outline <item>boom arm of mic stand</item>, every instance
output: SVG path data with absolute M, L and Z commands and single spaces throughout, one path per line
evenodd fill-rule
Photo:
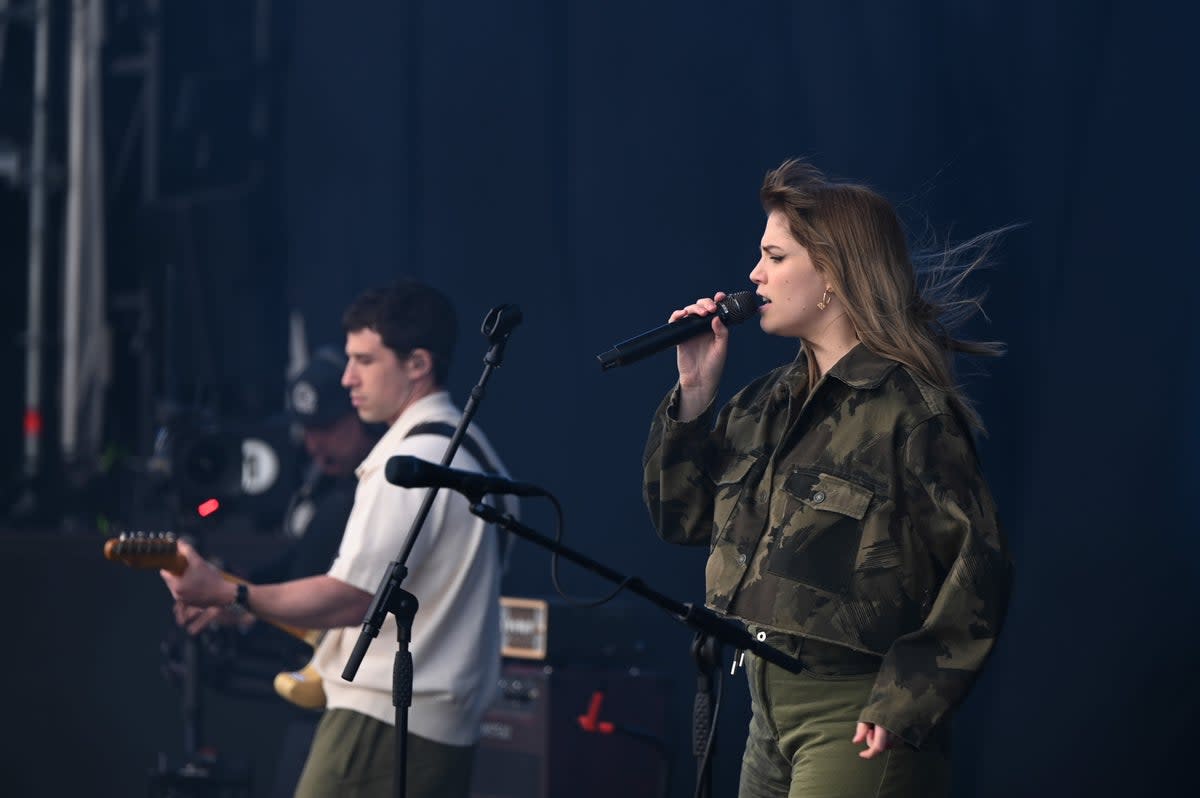
M 679 602 L 647 586 L 640 578 L 626 576 L 531 529 L 507 514 L 480 501 L 472 500 L 471 512 L 487 521 L 498 525 L 507 531 L 560 555 L 593 573 L 615 584 L 624 583 L 626 588 L 649 601 L 692 628 L 738 649 L 750 651 L 762 658 L 793 673 L 799 673 L 802 667 L 798 660 L 758 640 L 739 624 L 720 617 L 706 608 Z

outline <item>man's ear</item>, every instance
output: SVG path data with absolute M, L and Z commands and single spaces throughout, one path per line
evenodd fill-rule
M 416 380 L 433 373 L 433 356 L 427 349 L 421 348 L 414 348 L 409 354 L 406 364 L 409 380 Z

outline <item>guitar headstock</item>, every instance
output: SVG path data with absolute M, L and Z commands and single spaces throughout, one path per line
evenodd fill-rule
M 118 537 L 107 540 L 104 545 L 104 555 L 106 559 L 121 562 L 133 568 L 146 569 L 164 569 L 176 574 L 181 574 L 187 567 L 186 558 L 178 552 L 176 536 L 172 533 L 137 533 L 123 533 Z

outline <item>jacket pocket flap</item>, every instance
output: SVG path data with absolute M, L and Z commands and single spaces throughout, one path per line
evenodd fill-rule
M 838 513 L 859 520 L 864 517 L 874 494 L 871 489 L 845 479 L 825 473 L 800 470 L 795 470 L 786 481 L 783 487 L 798 500 L 815 509 Z
M 714 484 L 718 486 L 727 486 L 743 482 L 749 472 L 757 461 L 759 457 L 748 455 L 742 455 L 734 459 L 722 470 L 711 477 Z

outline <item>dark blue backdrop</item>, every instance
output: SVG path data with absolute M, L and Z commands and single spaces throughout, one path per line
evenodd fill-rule
M 992 273 L 987 334 L 1009 342 L 1011 354 L 968 383 L 991 429 L 983 454 L 1018 561 L 1015 599 L 1002 645 L 959 723 L 958 795 L 1142 794 L 1184 772 L 1184 740 L 1196 707 L 1188 673 L 1196 658 L 1196 515 L 1190 487 L 1197 474 L 1195 336 L 1190 319 L 1197 264 L 1193 42 L 1195 13 L 1131 3 L 787 3 L 421 4 L 419 8 L 337 8 L 311 1 L 297 7 L 285 135 L 289 297 L 320 330 L 333 328 L 340 305 L 363 286 L 408 271 L 453 292 L 462 310 L 464 338 L 453 382 L 460 396 L 478 372 L 476 321 L 491 304 L 518 301 L 527 315 L 479 418 L 519 476 L 552 487 L 568 508 L 570 542 L 685 599 L 701 595 L 701 560 L 655 540 L 639 500 L 639 454 L 650 411 L 672 380 L 671 357 L 601 375 L 593 358 L 610 343 L 661 322 L 672 307 L 718 288 L 745 287 L 763 221 L 755 196 L 762 173 L 789 155 L 806 154 L 830 173 L 869 181 L 900 205 L 916 233 L 931 228 L 958 239 L 1015 222 Z M 730 387 L 790 356 L 791 348 L 749 329 L 736 331 Z M 728 699 L 722 778 L 731 785 L 743 693 L 739 684 Z M 544 556 L 521 552 L 509 587 L 541 586 Z M 682 673 L 690 664 L 681 648 L 663 655 Z

